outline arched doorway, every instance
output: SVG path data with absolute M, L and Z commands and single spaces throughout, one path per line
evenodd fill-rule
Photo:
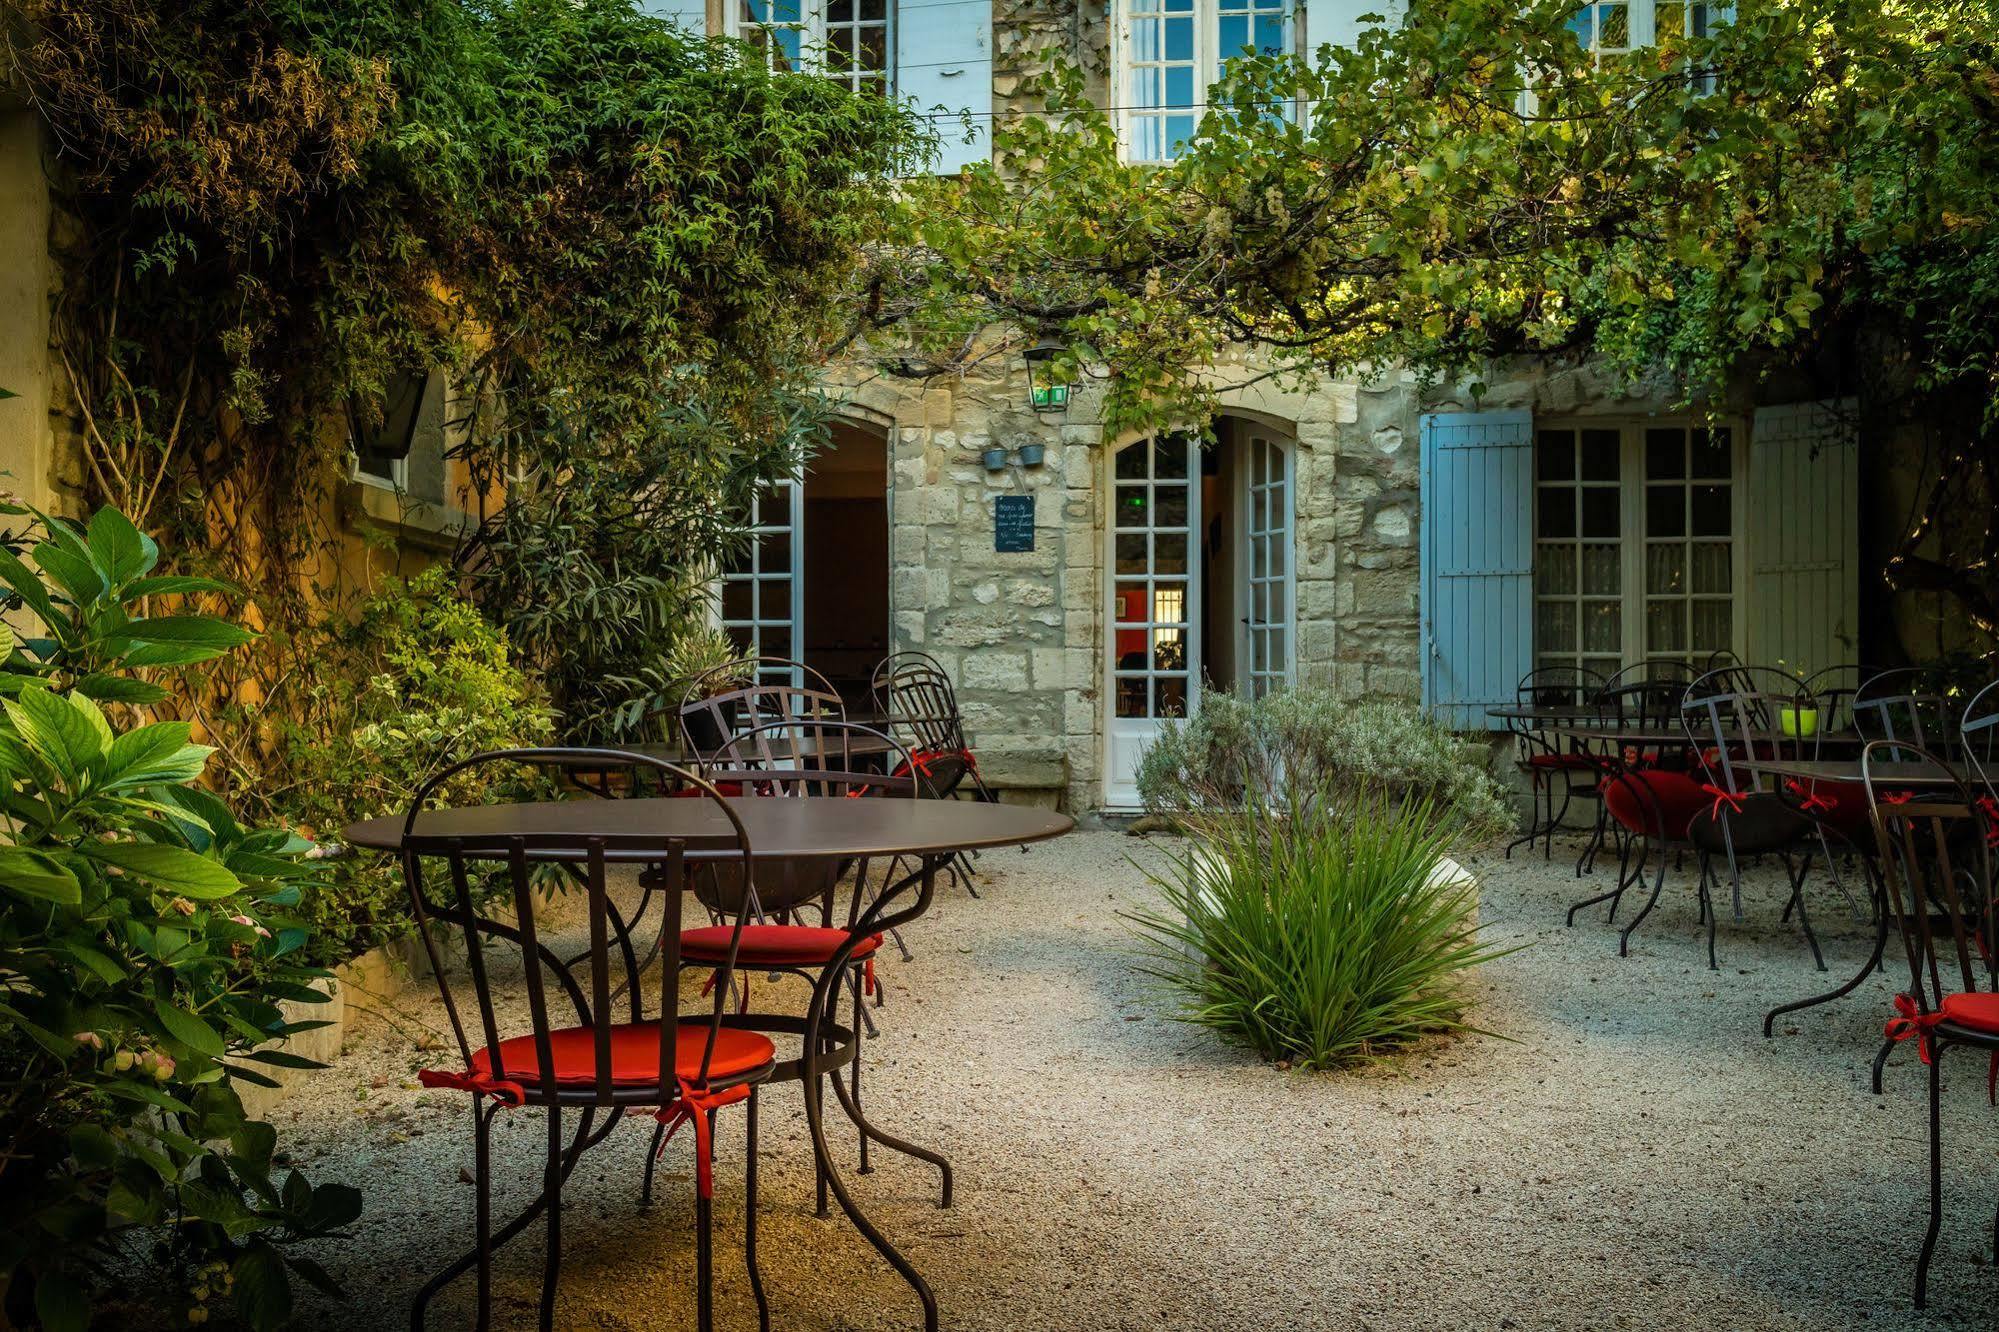
M 801 482 L 785 482 L 760 498 L 748 556 L 722 575 L 721 623 L 746 653 L 802 660 L 828 677 L 852 709 L 865 705 L 873 668 L 887 652 L 890 628 L 886 433 L 845 418 L 834 423 L 828 445 L 807 464 Z
M 1111 459 L 1111 520 L 1107 525 L 1106 744 L 1105 803 L 1112 808 L 1137 806 L 1136 772 L 1140 755 L 1167 721 L 1185 717 L 1197 706 L 1203 689 L 1233 689 L 1255 697 L 1281 687 L 1294 677 L 1294 484 L 1291 446 L 1276 431 L 1245 418 L 1225 417 L 1215 423 L 1212 442 L 1188 432 L 1167 433 L 1127 445 Z

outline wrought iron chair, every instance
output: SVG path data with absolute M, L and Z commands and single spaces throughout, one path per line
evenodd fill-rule
M 1638 662 L 1622 667 L 1604 680 L 1600 693 L 1613 691 L 1635 685 L 1678 684 L 1682 689 L 1695 678 L 1697 672 L 1683 660 L 1669 658 L 1656 658 Z
M 1596 694 L 1596 702 L 1613 731 L 1632 728 L 1667 731 L 1680 725 L 1680 704 L 1686 688 L 1686 678 L 1667 677 L 1655 679 L 1627 679 L 1625 683 L 1607 686 Z M 1602 799 L 1601 781 L 1584 796 L 1597 802 L 1598 812 L 1595 829 L 1576 865 L 1577 876 L 1594 872 L 1596 860 L 1607 839 L 1616 840 L 1621 863 L 1624 858 L 1622 840 L 1628 831 L 1623 823 L 1610 817 Z M 1683 753 L 1657 753 L 1632 757 L 1633 766 L 1683 770 L 1691 766 Z M 1599 778 L 1623 767 L 1624 755 L 1589 754 Z
M 1952 742 L 1955 727 L 1948 724 L 1950 707 L 1942 696 L 1925 688 L 1925 676 L 1921 668 L 1905 667 L 1876 672 L 1857 687 L 1849 705 L 1855 728 L 1867 740 L 1885 740 L 1901 743 L 1913 751 L 1936 750 Z
M 767 724 L 805 719 L 845 721 L 845 704 L 836 692 L 788 685 L 761 683 L 710 695 L 692 696 L 681 705 L 679 721 L 688 745 L 705 760 L 715 754 L 733 737 Z
M 792 975 L 819 987 L 843 986 L 851 991 L 854 1026 L 837 1026 L 835 1007 L 826 1007 L 828 1021 L 814 1038 L 796 1015 L 762 1013 L 751 1007 L 746 983 L 742 1009 L 730 1022 L 769 1035 L 797 1036 L 802 1047 L 799 1058 L 777 1064 L 773 1081 L 799 1081 L 806 1096 L 823 1102 L 823 1082 L 830 1071 L 838 1100 L 858 1130 L 860 1173 L 870 1173 L 869 1140 L 938 1166 L 942 1176 L 942 1205 L 950 1205 L 952 1174 L 946 1158 L 883 1133 L 864 1117 L 861 1090 L 862 1032 L 875 1033 L 862 996 L 871 991 L 880 1007 L 882 992 L 875 979 L 875 959 L 884 938 L 879 934 L 852 938 L 869 901 L 870 864 L 822 860 L 759 864 L 752 904 L 763 909 L 740 933 L 739 970 Z M 805 720 L 767 724 L 732 739 L 712 761 L 710 777 L 738 782 L 757 796 L 776 798 L 811 796 L 908 799 L 933 795 L 911 765 L 909 752 L 885 735 L 859 724 Z M 682 967 L 711 968 L 724 958 L 730 939 L 724 927 L 710 926 L 681 933 Z M 892 776 L 860 771 L 852 756 L 853 742 L 863 738 L 884 742 L 900 771 Z M 696 895 L 713 894 L 717 910 L 728 910 L 743 897 L 739 880 L 719 876 L 706 886 L 697 880 Z M 772 903 L 823 903 L 821 925 L 807 925 L 790 919 L 768 920 L 763 913 L 790 914 Z M 840 880 L 851 868 L 854 887 L 844 927 L 831 925 L 830 906 Z M 827 1181 L 818 1174 L 818 1214 L 827 1215 Z M 823 974 L 839 958 L 843 976 L 831 981 Z M 894 861 L 883 870 L 890 883 L 904 868 Z M 849 1068 L 849 1082 L 843 1085 L 837 1073 L 843 1063 Z
M 1870 771 L 1875 761 L 1943 761 L 1934 754 L 1896 741 L 1874 741 L 1867 745 L 1862 760 L 1888 907 L 1900 926 L 1910 966 L 1910 986 L 1894 1000 L 1898 1016 L 1885 1029 L 1891 1040 L 1914 1039 L 1928 1072 L 1929 1212 L 1914 1279 L 1914 1305 L 1926 1305 L 1928 1275 L 1941 1228 L 1943 1152 L 1941 1126 L 1942 1057 L 1951 1047 L 1966 1046 L 1987 1052 L 1992 1076 L 1999 1075 L 1999 978 L 1995 972 L 1993 945 L 1999 937 L 1992 870 L 1993 823 L 1964 784 L 1911 797 L 1879 787 Z M 1994 1217 L 1994 1261 L 1999 1262 L 1999 1217 Z
M 890 733 L 904 736 L 913 767 L 938 798 L 954 798 L 968 784 L 976 799 L 994 804 L 999 797 L 984 781 L 968 738 L 952 680 L 935 658 L 920 652 L 908 651 L 887 656 L 877 667 L 870 686 L 889 722 Z M 975 899 L 978 895 L 971 856 L 961 855 L 953 858 L 949 871 Z
M 745 1257 L 762 1327 L 769 1327 L 768 1310 L 756 1257 L 757 1087 L 776 1070 L 776 1051 L 768 1037 L 725 1023 L 720 985 L 711 1012 L 696 1020 L 679 1017 L 677 975 L 662 975 L 650 1010 L 632 930 L 607 892 L 606 869 L 610 861 L 657 860 L 678 889 L 693 857 L 735 863 L 752 882 L 753 854 L 743 826 L 715 788 L 693 774 L 646 756 L 618 751 L 541 749 L 485 752 L 436 774 L 419 789 L 404 824 L 403 868 L 417 925 L 459 1050 L 460 1068 L 422 1070 L 423 1085 L 471 1093 L 474 1125 L 475 1248 L 424 1285 L 413 1304 L 412 1325 L 421 1329 L 427 1304 L 444 1285 L 469 1268 L 477 1269 L 477 1326 L 491 1322 L 491 1252 L 545 1213 L 546 1243 L 539 1326 L 552 1329 L 561 1265 L 561 1189 L 585 1150 L 604 1140 L 628 1113 L 649 1112 L 659 1121 L 656 1143 L 684 1123 L 692 1126 L 696 1151 L 697 1315 L 701 1332 L 712 1329 L 712 1133 L 716 1111 L 737 1102 L 746 1105 Z M 420 831 L 420 814 L 446 781 L 477 766 L 507 764 L 562 770 L 580 760 L 647 769 L 714 802 L 717 831 L 697 837 L 668 837 L 642 832 L 586 837 L 499 830 L 475 835 L 431 835 Z M 541 1191 L 529 1207 L 494 1233 L 491 1222 L 490 1128 L 500 1109 L 544 1109 L 547 1132 Z M 589 946 L 565 962 L 539 933 L 534 908 L 533 868 L 550 863 L 571 869 L 586 899 Z M 502 1021 L 513 1006 L 495 998 L 495 971 L 519 964 L 529 1013 L 526 1033 L 503 1036 Z M 715 963 L 725 985 L 734 975 L 743 928 L 756 903 L 745 895 Z M 470 1003 L 444 962 L 438 935 L 449 930 L 463 945 Z M 441 860 L 447 868 L 440 896 L 426 885 L 424 862 Z M 667 911 L 660 922 L 661 946 L 678 926 L 678 912 Z M 474 887 L 495 878 L 505 891 L 493 899 Z M 573 1112 L 576 1128 L 565 1148 L 563 1124 Z
M 1825 970 L 1823 955 L 1806 906 L 1803 886 L 1815 852 L 1823 855 L 1831 878 L 1844 891 L 1831 842 L 1846 842 L 1852 817 L 1828 797 L 1798 785 L 1763 785 L 1754 766 L 1757 758 L 1808 761 L 1818 758 L 1817 736 L 1784 736 L 1768 729 L 1768 721 L 1781 706 L 1796 706 L 1799 695 L 1726 694 L 1697 697 L 1690 694 L 1683 706 L 1690 738 L 1695 741 L 1705 792 L 1714 798 L 1705 816 L 1689 822 L 1689 840 L 1701 854 L 1701 889 L 1711 968 L 1717 967 L 1715 945 L 1717 918 L 1710 889 L 1719 882 L 1712 865 L 1715 854 L 1725 856 L 1731 879 L 1734 917 L 1742 920 L 1741 859 L 1774 853 L 1783 861 L 1790 889 L 1783 918 L 1796 914 L 1818 969 Z
M 1855 723 L 1851 704 L 1862 683 L 1869 677 L 1877 673 L 1874 668 L 1856 664 L 1842 664 L 1823 668 L 1805 677 L 1804 686 L 1818 708 L 1820 733 L 1837 735 L 1846 731 Z
M 1995 784 L 1995 778 L 1999 778 L 1999 680 L 1986 685 L 1971 697 L 1960 718 L 1958 727 L 1959 743 L 1968 769 L 1982 790 L 1977 793 L 1991 802 L 1987 812 L 1999 819 L 1999 784 Z
M 1642 907 L 1619 931 L 1619 956 L 1627 956 L 1630 936 L 1657 905 L 1663 889 L 1667 864 L 1679 853 L 1694 849 L 1688 825 L 1708 808 L 1708 799 L 1701 786 L 1684 772 L 1620 761 L 1603 778 L 1600 789 L 1606 818 L 1618 829 L 1618 878 L 1611 890 L 1573 903 L 1565 921 L 1571 927 L 1578 912 L 1601 903 L 1610 903 L 1607 923 L 1614 924 L 1624 895 L 1630 888 L 1642 884 L 1656 856 L 1651 893 Z
M 1595 799 L 1599 767 L 1590 757 L 1553 741 L 1541 726 L 1523 720 L 1508 723 L 1515 739 L 1514 765 L 1529 780 L 1531 805 L 1528 829 L 1504 848 L 1507 859 L 1515 848 L 1542 840 L 1545 859 L 1551 857 L 1554 832 L 1561 828 L 1575 799 Z M 1536 668 L 1521 678 L 1516 687 L 1516 701 L 1523 707 L 1581 710 L 1591 705 L 1603 685 L 1603 677 L 1589 668 L 1567 665 Z

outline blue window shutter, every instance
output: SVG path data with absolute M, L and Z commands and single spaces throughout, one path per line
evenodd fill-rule
M 1748 659 L 1761 663 L 1779 662 L 1798 675 L 1859 661 L 1859 549 L 1858 448 L 1853 400 L 1784 404 L 1756 410 L 1752 424 L 1747 501 L 1755 518 L 1747 526 L 1750 583 L 1746 605 Z
M 990 122 L 992 110 L 991 0 L 905 0 L 893 6 L 895 37 L 895 84 L 897 95 L 927 117 L 940 142 L 930 169 L 946 175 L 990 158 Z
M 1434 718 L 1458 730 L 1485 729 L 1494 726 L 1485 709 L 1515 702 L 1518 681 L 1533 667 L 1532 414 L 1526 410 L 1425 414 L 1421 419 L 1421 672 L 1425 708 Z
M 697 35 L 707 35 L 707 0 L 639 0 L 638 8 L 643 12 L 669 20 Z

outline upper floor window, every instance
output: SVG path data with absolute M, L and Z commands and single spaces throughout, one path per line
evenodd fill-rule
M 844 83 L 855 91 L 887 92 L 890 66 L 890 0 L 731 0 L 729 32 L 762 50 L 771 68 L 823 75 Z
M 1226 60 L 1250 53 L 1272 55 L 1288 50 L 1292 0 L 1124 0 L 1117 38 L 1117 104 L 1121 109 L 1130 161 L 1170 161 L 1193 139 L 1205 105 L 1207 88 L 1220 77 Z
M 1599 58 L 1654 44 L 1671 45 L 1674 41 L 1707 37 L 1711 20 L 1726 18 L 1729 7 L 1692 0 L 1603 0 L 1581 6 L 1567 22 L 1585 50 Z

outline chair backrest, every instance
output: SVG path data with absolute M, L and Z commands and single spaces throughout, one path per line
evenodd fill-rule
M 946 674 L 943 662 L 922 650 L 901 650 L 885 656 L 875 667 L 869 680 L 872 699 L 877 708 L 885 712 L 887 708 L 889 684 L 898 671 L 910 666 L 920 666 L 942 674 Z
M 1810 706 L 1796 694 L 1727 693 L 1689 696 L 1682 707 L 1690 739 L 1696 746 L 1699 763 L 1712 786 L 1737 796 L 1762 789 L 1753 760 L 1816 761 L 1820 755 L 1819 735 L 1788 733 L 1770 724 L 1784 709 Z
M 1927 689 L 1921 668 L 1905 667 L 1877 672 L 1858 685 L 1849 703 L 1855 729 L 1866 739 L 1898 742 L 1912 751 L 1933 749 L 1952 741 L 1941 725 L 1951 710 L 1941 696 Z
M 764 724 L 730 739 L 710 761 L 708 777 L 725 786 L 739 785 L 757 796 L 777 798 L 816 796 L 911 798 L 933 794 L 920 781 L 906 748 L 877 730 L 856 723 L 797 719 Z M 787 914 L 809 904 L 819 904 L 826 919 L 831 919 L 832 897 L 844 869 L 837 860 L 767 860 L 757 869 L 756 896 L 759 912 Z M 719 867 L 695 879 L 696 898 L 711 909 L 732 910 L 741 900 L 741 880 L 727 867 Z M 883 772 L 862 771 L 870 752 L 880 761 Z M 854 872 L 864 877 L 868 868 L 862 863 Z
M 1582 706 L 1590 702 L 1603 687 L 1605 682 L 1601 674 L 1589 668 L 1573 665 L 1557 665 L 1535 668 L 1522 677 L 1516 687 L 1516 701 L 1523 706 L 1552 707 Z
M 1645 660 L 1621 667 L 1604 680 L 1601 692 L 1608 692 L 1639 685 L 1677 684 L 1681 690 L 1696 677 L 1696 672 L 1687 662 L 1677 659 L 1664 658 Z
M 689 746 L 705 760 L 713 756 L 734 736 L 745 734 L 767 724 L 805 720 L 846 720 L 844 702 L 836 693 L 787 685 L 758 684 L 690 700 L 681 706 L 680 725 Z
M 1923 1012 L 1933 1011 L 1945 994 L 1994 989 L 1994 955 L 1989 950 L 1999 918 L 1995 917 L 1991 857 L 1991 820 L 1961 781 L 1912 793 L 1895 791 L 1892 779 L 1876 777 L 1882 762 L 1927 762 L 1945 766 L 1938 756 L 1902 741 L 1876 740 L 1864 746 L 1861 765 L 1889 908 L 1899 922 L 1911 965 L 1912 992 Z
M 648 1010 L 638 946 L 607 889 L 607 864 L 640 860 L 657 865 L 670 904 L 687 885 L 691 858 L 730 865 L 748 882 L 755 882 L 755 863 L 747 832 L 715 788 L 691 772 L 647 756 L 615 750 L 525 749 L 482 753 L 439 772 L 418 789 L 404 823 L 403 868 L 415 916 L 462 1059 L 471 1070 L 476 1036 L 486 1053 L 490 1081 L 519 1084 L 530 1102 L 555 1105 L 565 1090 L 571 1103 L 583 1094 L 595 1105 L 614 1105 L 611 1036 L 617 999 L 628 998 L 629 1022 L 659 1019 L 659 1105 L 677 1096 L 678 976 L 656 979 L 657 1002 Z M 448 781 L 478 767 L 509 765 L 567 771 L 581 764 L 603 768 L 654 769 L 662 782 L 691 788 L 720 812 L 714 832 L 677 837 L 639 831 L 591 835 L 505 831 L 450 835 L 419 832 L 420 815 Z M 534 907 L 536 867 L 560 864 L 571 873 L 586 897 L 588 948 L 566 961 L 540 935 Z M 518 959 L 535 1055 L 533 1069 L 509 1068 L 503 1059 L 501 1015 L 514 1005 L 495 997 L 495 973 L 510 974 L 512 959 Z M 591 1087 L 558 1087 L 552 1032 L 578 1026 L 593 1029 L 595 1078 Z M 735 965 L 742 926 L 756 908 L 754 893 L 745 895 L 734 915 L 730 947 L 715 989 L 698 1079 L 705 1082 L 723 1021 L 723 1002 Z M 464 988 L 445 965 L 434 926 L 454 932 L 465 951 Z M 438 893 L 427 889 L 423 865 L 442 860 L 445 871 Z M 669 908 L 658 928 L 679 930 L 679 912 Z M 575 1020 L 556 1006 L 566 999 Z M 475 1028 L 466 1027 L 467 997 Z
M 1971 697 L 1959 719 L 1959 746 L 1976 783 L 1984 789 L 1979 793 L 1999 802 L 1999 785 L 1995 785 L 1995 778 L 1999 778 L 1999 680 L 1986 685 Z
M 950 677 L 933 664 L 906 660 L 886 679 L 885 711 L 892 727 L 906 736 L 909 749 L 919 755 L 960 753 L 968 748 L 962 717 Z
M 1619 685 L 1607 686 L 1596 695 L 1596 700 L 1605 712 L 1614 716 L 1619 725 L 1663 729 L 1679 724 L 1682 703 L 1686 693 L 1686 681 L 1659 679 L 1628 681 Z
M 1819 725 L 1822 732 L 1840 733 L 1852 724 L 1851 702 L 1863 681 L 1877 672 L 1872 667 L 1849 663 L 1825 667 L 1804 677 L 1805 688 L 1811 694 L 1820 714 Z
M 824 693 L 838 693 L 823 673 L 801 661 L 775 656 L 747 656 L 712 666 L 683 683 L 680 704 L 682 708 L 703 696 L 711 681 L 720 675 L 735 680 L 745 680 L 750 684 L 787 684 Z

